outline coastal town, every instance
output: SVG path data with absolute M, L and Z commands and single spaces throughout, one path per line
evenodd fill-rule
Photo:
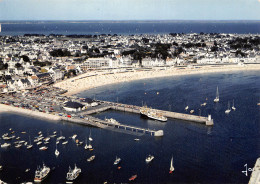
M 127 36 L 117 35 L 70 35 L 66 36 L 58 35 L 51 35 L 47 36 L 41 35 L 5 36 L 0 36 L 0 93 L 12 92 L 35 88 L 44 84 L 49 84 L 86 73 L 90 75 L 96 75 L 98 71 L 119 72 L 126 72 L 130 70 L 151 70 L 152 68 L 187 67 L 191 67 L 196 65 L 237 64 L 239 65 L 260 63 L 260 53 L 259 49 L 260 39 L 258 35 L 213 34 L 206 34 L 202 33 L 198 34 L 191 34 L 148 35 L 131 35 Z

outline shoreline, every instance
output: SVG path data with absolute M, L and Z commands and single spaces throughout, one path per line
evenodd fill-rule
M 111 84 L 115 84 L 123 82 L 127 82 L 146 79 L 167 77 L 174 76 L 181 76 L 197 74 L 218 73 L 224 72 L 241 71 L 253 71 L 260 70 L 260 64 L 251 64 L 249 65 L 208 65 L 202 66 L 184 67 L 186 68 L 181 67 L 177 68 L 175 67 L 164 69 L 153 69 L 149 71 L 141 71 L 135 70 L 130 72 L 120 73 L 107 73 L 107 71 L 89 72 L 83 74 L 54 84 L 54 86 L 69 91 L 63 94 L 64 95 L 69 96 L 74 95 L 86 90 Z

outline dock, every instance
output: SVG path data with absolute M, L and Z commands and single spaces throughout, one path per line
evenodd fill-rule
M 154 110 L 166 117 L 168 118 L 184 120 L 184 121 L 188 121 L 195 122 L 207 125 L 208 126 L 212 126 L 214 123 L 212 117 L 211 119 L 211 115 L 208 115 L 208 117 L 199 116 L 195 115 L 180 113 L 168 111 L 163 110 L 153 109 Z M 94 109 L 85 112 L 90 115 L 90 114 L 97 113 L 101 112 L 105 110 L 111 109 L 119 111 L 134 113 L 135 113 L 139 114 L 140 112 L 141 107 L 140 106 L 130 105 L 120 103 L 116 103 L 104 101 L 101 102 L 104 104 L 106 104 L 101 107 L 98 107 Z

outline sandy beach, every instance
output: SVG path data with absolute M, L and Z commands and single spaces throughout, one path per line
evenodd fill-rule
M 56 87 L 58 87 L 69 91 L 63 95 L 70 96 L 92 88 L 99 87 L 105 85 L 131 81 L 145 79 L 162 77 L 175 76 L 189 75 L 193 74 L 214 73 L 220 72 L 243 71 L 256 70 L 260 70 L 260 64 L 251 64 L 249 65 L 210 65 L 204 66 L 188 67 L 178 68 L 174 67 L 165 69 L 155 69 L 148 71 L 142 71 L 134 70 L 130 72 L 114 73 L 110 71 L 96 71 L 98 72 L 93 71 L 85 73 L 79 76 L 62 81 L 53 85 Z

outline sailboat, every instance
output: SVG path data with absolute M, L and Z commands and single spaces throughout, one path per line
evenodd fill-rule
M 215 103 L 219 102 L 219 94 L 218 87 L 217 85 L 216 98 L 214 100 Z
M 92 137 L 91 136 L 91 131 L 90 129 L 89 141 L 93 141 Z
M 224 112 L 227 114 L 229 114 L 231 110 L 230 108 L 230 104 L 228 100 L 228 109 Z
M 234 105 L 234 98 L 233 101 L 232 110 L 234 110 L 235 112 L 236 109 Z
M 56 146 L 55 154 L 57 158 L 59 155 L 59 151 L 57 149 L 57 144 L 55 144 Z
M 169 173 L 171 174 L 174 170 L 173 163 L 173 156 L 171 159 L 170 169 Z
M 29 140 L 30 144 L 28 146 L 27 144 L 27 149 L 29 149 L 33 147 L 32 143 L 31 145 L 31 140 L 29 135 Z

